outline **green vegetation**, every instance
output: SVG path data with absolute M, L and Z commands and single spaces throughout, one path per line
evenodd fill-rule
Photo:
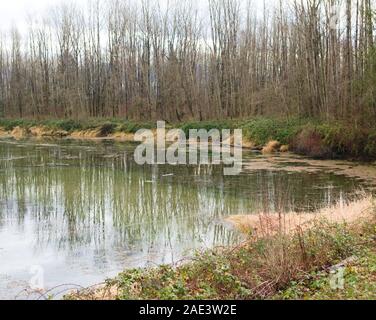
M 290 235 L 280 234 L 252 241 L 237 248 L 215 250 L 197 254 L 192 262 L 178 267 L 164 266 L 149 270 L 141 269 L 126 271 L 113 280 L 107 282 L 108 288 L 117 287 L 116 295 L 108 298 L 115 299 L 220 299 L 313 299 L 358 298 L 375 299 L 376 290 L 376 253 L 375 249 L 376 233 L 376 220 L 373 216 L 369 221 L 363 221 L 356 224 L 334 224 L 323 220 L 316 222 L 312 228 L 306 231 L 300 231 Z M 330 286 L 328 269 L 350 257 L 356 257 L 352 265 L 346 266 L 345 275 L 345 289 L 340 291 Z M 70 299 L 92 299 L 95 292 L 82 292 L 77 297 L 71 295 Z
M 316 271 L 309 274 L 304 278 L 298 281 L 294 281 L 289 284 L 288 288 L 277 294 L 273 299 L 295 300 L 299 299 L 312 300 L 376 300 L 376 249 L 365 246 L 359 249 L 356 259 L 344 267 L 344 287 L 334 290 L 331 286 L 331 274 L 327 271 Z
M 36 123 L 37 122 L 33 120 L 17 119 L 0 119 L 0 127 L 7 131 L 11 131 L 12 130 L 16 127 L 31 127 L 35 125 Z
M 34 126 L 44 126 L 50 129 L 57 130 L 63 130 L 71 133 L 75 131 L 79 131 L 99 129 L 105 135 L 107 135 L 115 132 L 134 133 L 143 128 L 150 129 L 154 128 L 156 124 L 141 122 L 127 121 L 119 119 L 100 119 L 78 120 L 48 120 L 40 121 L 24 119 L 0 119 L 0 127 L 7 131 L 10 131 L 17 127 L 25 128 L 28 129 Z
M 292 151 L 315 158 L 343 158 L 376 159 L 376 130 L 354 127 L 342 122 L 328 123 L 313 119 L 290 118 L 286 119 L 257 117 L 250 120 L 191 122 L 176 124 L 168 124 L 169 128 L 178 127 L 188 134 L 190 129 L 204 129 L 208 130 L 215 129 L 243 129 L 244 138 L 255 143 L 256 146 L 262 147 L 270 141 L 275 140 L 285 145 L 290 145 Z M 0 119 L 0 127 L 7 131 L 12 131 L 15 127 L 30 128 L 34 126 L 43 126 L 53 130 L 63 130 L 69 133 L 74 131 L 99 130 L 102 136 L 108 135 L 119 132 L 124 133 L 134 133 L 143 128 L 148 129 L 156 129 L 156 123 L 148 122 L 139 122 L 117 119 L 61 120 L 48 120 L 44 121 L 9 119 Z
M 193 122 L 187 122 L 176 126 L 180 128 L 187 134 L 189 133 L 189 130 L 194 130 L 194 129 L 198 130 L 202 129 L 210 131 L 210 130 L 215 129 L 221 130 L 226 129 L 234 129 L 241 128 L 242 126 L 242 122 L 238 121 L 234 121 L 229 120 L 225 121 L 215 121 Z
M 284 119 L 262 118 L 257 118 L 247 122 L 243 125 L 243 129 L 246 137 L 252 140 L 258 145 L 264 145 L 272 140 L 276 140 L 283 144 L 290 144 L 296 136 L 307 124 L 316 122 L 312 120 L 294 119 Z

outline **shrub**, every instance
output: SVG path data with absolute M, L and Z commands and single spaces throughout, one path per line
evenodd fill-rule
M 42 123 L 46 126 L 53 129 L 63 130 L 69 132 L 70 132 L 83 129 L 82 128 L 82 124 L 80 121 L 74 120 L 49 120 Z
M 143 129 L 153 129 L 155 128 L 155 124 L 147 123 L 140 123 L 131 121 L 127 121 L 123 123 L 121 123 L 119 124 L 116 130 L 117 131 L 125 133 L 136 133 L 138 130 Z
M 30 127 L 36 124 L 36 122 L 32 120 L 22 119 L 0 119 L 0 127 L 4 128 L 7 131 L 11 131 L 15 128 L 17 127 L 26 128 Z
M 376 156 L 376 132 L 371 132 L 368 137 L 367 140 L 366 146 L 365 147 L 365 151 L 367 155 L 371 158 L 375 158 Z
M 235 129 L 236 127 L 236 122 L 230 121 L 209 121 L 205 122 L 191 122 L 180 125 L 180 129 L 184 131 L 186 135 L 188 135 L 190 130 L 199 130 L 203 129 L 209 131 L 215 129 L 219 130 L 230 129 Z
M 331 156 L 331 152 L 330 148 L 326 146 L 324 140 L 322 136 L 315 128 L 311 126 L 307 126 L 297 135 L 293 141 L 292 146 L 294 151 L 298 153 L 303 154 L 315 158 L 323 158 Z
M 247 137 L 254 142 L 259 145 L 264 145 L 272 140 L 276 140 L 282 144 L 288 144 L 292 141 L 294 136 L 298 133 L 301 127 L 305 122 L 305 120 L 299 119 L 285 119 L 287 120 L 280 119 L 256 118 L 243 125 L 243 129 L 246 136 Z
M 332 152 L 338 156 L 342 156 L 361 157 L 367 156 L 365 152 L 365 148 L 367 143 L 368 137 L 368 133 L 366 130 L 359 128 L 355 128 L 349 125 L 332 123 L 318 126 L 318 130 L 323 137 L 325 143 L 332 151 Z
M 99 128 L 99 132 L 100 136 L 104 137 L 109 135 L 113 133 L 114 133 L 115 130 L 117 126 L 115 123 L 108 122 L 104 124 L 102 124 Z

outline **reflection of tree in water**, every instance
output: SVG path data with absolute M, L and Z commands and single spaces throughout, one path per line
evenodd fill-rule
M 197 247 L 201 244 L 209 246 L 216 244 L 227 244 L 234 240 L 235 235 L 218 223 L 222 216 L 280 210 L 306 210 L 318 204 L 326 205 L 344 195 L 351 193 L 358 185 L 353 181 L 336 175 L 259 171 L 235 177 L 223 177 L 223 168 L 208 166 L 199 167 L 165 166 L 138 166 L 131 159 L 132 151 L 109 144 L 86 144 L 82 146 L 38 147 L 33 146 L 20 148 L 13 145 L 0 145 L 0 153 L 10 158 L 21 158 L 13 161 L 0 161 L 0 197 L 0 217 L 15 221 L 21 229 L 27 218 L 32 221 L 39 250 L 52 245 L 62 250 L 72 250 L 79 247 L 92 246 L 100 256 L 109 248 L 117 248 L 121 251 L 132 252 L 138 251 L 151 252 L 177 251 Z

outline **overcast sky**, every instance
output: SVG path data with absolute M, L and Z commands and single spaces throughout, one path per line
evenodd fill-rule
M 4 30 L 8 29 L 13 26 L 16 26 L 21 29 L 25 28 L 27 26 L 26 19 L 29 14 L 33 16 L 37 15 L 42 14 L 52 6 L 58 5 L 62 2 L 73 2 L 81 5 L 87 2 L 87 0 L 0 0 L 0 29 Z
M 42 15 L 50 8 L 60 4 L 63 2 L 66 3 L 75 3 L 79 5 L 84 6 L 89 0 L 0 0 L 0 30 L 4 31 L 9 30 L 12 26 L 16 26 L 20 30 L 26 30 L 27 26 L 26 18 L 30 15 L 34 17 Z M 253 0 L 253 3 L 257 6 L 261 5 L 264 0 Z M 206 4 L 208 0 L 192 0 L 194 1 L 198 1 L 200 4 L 204 2 Z M 167 3 L 169 0 L 158 0 Z M 267 4 L 268 3 L 275 0 L 267 0 Z

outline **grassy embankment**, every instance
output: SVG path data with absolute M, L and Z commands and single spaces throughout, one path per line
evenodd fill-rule
M 248 229 L 249 240 L 239 247 L 219 249 L 198 253 L 192 261 L 179 266 L 162 266 L 151 269 L 136 269 L 123 272 L 116 279 L 108 280 L 106 285 L 70 295 L 67 299 L 154 299 L 158 300 L 173 299 L 295 299 L 376 299 L 376 214 L 372 197 L 365 197 L 346 206 L 335 206 L 301 223 L 301 216 L 286 220 L 284 216 L 260 216 L 258 222 Z M 335 280 L 341 269 L 344 279 Z
M 280 151 L 279 146 L 284 146 L 282 151 L 286 151 L 288 146 L 291 151 L 316 158 L 351 158 L 376 159 L 376 129 L 355 128 L 339 122 L 327 123 L 310 119 L 286 119 L 256 118 L 251 120 L 233 121 L 192 122 L 175 125 L 169 125 L 169 127 L 181 128 L 187 132 L 191 129 L 243 129 L 245 146 L 260 148 L 267 146 L 263 151 L 268 152 Z M 49 120 L 45 121 L 0 119 L 0 132 L 3 136 L 7 134 L 21 138 L 28 135 L 43 137 L 56 136 L 78 138 L 110 138 L 122 140 L 132 140 L 134 133 L 141 128 L 154 129 L 156 124 L 121 120 L 117 119 L 95 119 L 82 121 L 66 120 Z

